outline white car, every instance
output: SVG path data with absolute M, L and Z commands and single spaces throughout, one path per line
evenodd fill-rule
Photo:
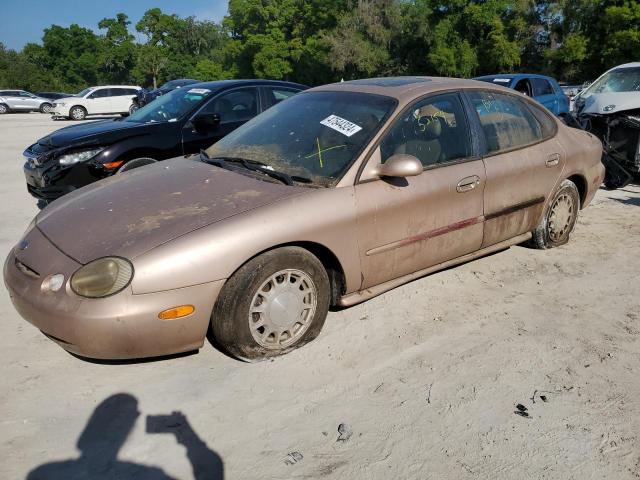
M 74 120 L 83 120 L 89 115 L 119 114 L 127 116 L 131 111 L 134 104 L 133 100 L 142 88 L 138 86 L 108 85 L 110 86 L 98 86 L 86 88 L 76 95 L 56 100 L 51 111 L 53 118 L 70 118 Z

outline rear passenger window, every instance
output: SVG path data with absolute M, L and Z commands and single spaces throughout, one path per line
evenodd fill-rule
M 538 96 L 551 94 L 555 94 L 553 87 L 549 81 L 545 79 L 541 78 L 533 78 L 532 81 L 533 82 L 534 96 Z
M 451 162 L 471 155 L 471 147 L 467 123 L 463 107 L 457 94 L 446 94 L 433 97 L 420 101 L 414 105 L 396 121 L 381 143 L 381 154 L 383 163 L 394 154 L 409 154 L 418 158 L 425 167 Z
M 518 98 L 492 92 L 483 92 L 475 91 L 468 94 L 479 117 L 485 136 L 489 153 L 504 151 L 513 149 L 537 142 L 544 138 L 541 126 L 533 115 Z

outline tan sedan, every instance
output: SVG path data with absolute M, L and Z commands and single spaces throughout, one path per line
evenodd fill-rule
M 164 355 L 201 348 L 208 330 L 223 349 L 242 360 L 258 360 L 285 353 L 317 337 L 331 305 L 350 306 L 426 274 L 524 242 L 543 249 L 567 243 L 580 209 L 588 205 L 603 179 L 600 141 L 590 134 L 567 127 L 537 103 L 513 91 L 477 81 L 410 77 L 362 80 L 322 86 L 294 96 L 253 119 L 197 157 L 176 159 L 145 167 L 87 186 L 57 201 L 40 213 L 4 263 L 4 278 L 18 313 L 65 349 L 80 355 L 97 358 L 128 358 Z M 202 112 L 200 122 L 214 128 L 226 118 Z

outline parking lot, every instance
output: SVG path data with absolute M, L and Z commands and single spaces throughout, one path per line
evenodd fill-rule
M 3 284 L 0 295 L 0 350 L 5 358 L 1 365 L 0 478 L 80 478 L 88 466 L 101 465 L 105 478 L 170 478 L 259 479 L 306 478 L 535 479 L 640 478 L 640 246 L 640 187 L 633 185 L 617 191 L 600 190 L 591 206 L 582 212 L 569 245 L 546 251 L 518 247 L 409 283 L 358 306 L 330 313 L 320 337 L 305 347 L 268 363 L 246 364 L 225 356 L 207 342 L 198 354 L 144 362 L 93 363 L 68 354 L 25 321 L 14 310 Z M 47 115 L 37 113 L 0 115 L 0 219 L 0 253 L 4 259 L 38 210 L 24 185 L 21 151 L 39 138 L 72 122 L 52 121 Z

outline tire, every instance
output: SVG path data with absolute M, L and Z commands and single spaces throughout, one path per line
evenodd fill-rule
M 129 110 L 128 114 L 124 115 L 125 116 L 133 114 L 136 111 L 140 108 L 137 104 L 133 103 L 132 104 L 129 108 Z
M 52 108 L 52 105 L 48 103 L 42 103 L 40 106 L 39 111 L 44 114 L 49 114 Z
M 532 233 L 531 246 L 540 249 L 546 249 L 560 246 L 566 244 L 569 240 L 570 235 L 574 228 L 577 220 L 578 212 L 580 208 L 580 198 L 578 190 L 575 184 L 569 180 L 564 180 L 559 187 L 548 204 L 543 217 L 540 223 Z
M 87 112 L 85 108 L 80 106 L 74 106 L 70 109 L 69 114 L 71 119 L 74 120 L 83 120 L 87 117 Z
M 9 109 L 7 105 L 0 103 L 0 114 L 5 114 L 9 112 Z
M 116 174 L 120 174 L 139 167 L 157 162 L 157 160 L 146 157 L 142 157 L 144 158 L 139 158 L 131 160 L 126 163 L 119 168 Z
M 269 251 L 250 260 L 232 275 L 222 288 L 212 314 L 211 331 L 214 343 L 234 357 L 247 361 L 258 361 L 281 355 L 300 347 L 317 337 L 325 321 L 329 306 L 330 294 L 329 278 L 324 267 L 317 257 L 301 247 L 284 247 Z M 275 297 L 268 299 L 269 292 L 275 292 Z M 273 329 L 282 330 L 279 334 L 271 333 Z M 306 322 L 300 321 L 306 316 Z

